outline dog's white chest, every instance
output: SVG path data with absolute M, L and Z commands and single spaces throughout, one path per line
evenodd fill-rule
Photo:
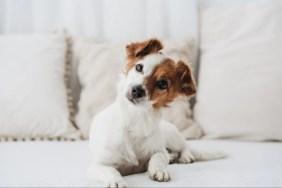
M 159 127 L 160 119 L 158 115 L 146 111 L 132 110 L 125 111 L 121 106 L 115 103 L 94 119 L 90 139 L 95 161 L 104 164 L 111 166 L 113 166 L 120 171 L 120 173 L 124 175 L 142 172 L 146 170 L 148 162 L 155 153 L 165 150 L 165 146 Z M 107 117 L 110 113 L 112 118 Z

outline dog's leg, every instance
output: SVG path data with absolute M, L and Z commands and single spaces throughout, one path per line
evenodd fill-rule
M 173 161 L 176 161 L 180 163 L 191 163 L 195 161 L 195 158 L 191 151 L 187 145 L 184 138 L 175 126 L 170 123 L 166 121 L 162 120 L 161 125 L 161 130 L 165 140 L 166 146 L 172 153 L 178 153 L 178 159 Z
M 102 182 L 103 183 L 105 187 L 116 188 L 127 187 L 127 185 L 125 181 L 123 179 L 121 175 L 115 168 L 103 165 L 102 164 L 92 163 L 88 170 L 88 177 L 93 180 Z
M 202 161 L 219 159 L 227 157 L 226 153 L 216 151 L 212 152 L 206 152 L 194 150 L 191 150 L 186 143 L 184 138 L 175 126 L 168 122 L 163 120 L 161 123 L 161 130 L 165 140 L 166 146 L 166 148 L 170 150 L 172 154 L 173 153 L 178 153 L 178 159 L 174 160 L 180 163 L 191 163 L 195 161 Z
M 148 171 L 150 178 L 156 181 L 160 181 L 161 182 L 165 181 L 166 182 L 170 180 L 170 178 L 169 174 L 167 170 L 167 167 L 169 163 L 169 156 L 167 152 L 157 152 L 159 153 L 155 153 L 151 158 L 149 162 Z

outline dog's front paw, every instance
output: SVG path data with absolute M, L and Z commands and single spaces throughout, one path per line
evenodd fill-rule
M 168 174 L 167 170 L 160 170 L 157 169 L 149 171 L 149 175 L 151 179 L 156 181 L 163 182 L 168 182 L 170 179 L 169 172 Z
M 178 160 L 178 162 L 183 164 L 192 163 L 195 161 L 195 157 L 194 156 L 191 152 L 192 151 L 187 150 L 183 150 L 185 151 L 182 151 Z
M 127 183 L 123 180 L 114 180 L 110 182 L 109 181 L 106 185 L 105 183 L 105 187 L 112 188 L 124 188 L 128 187 Z

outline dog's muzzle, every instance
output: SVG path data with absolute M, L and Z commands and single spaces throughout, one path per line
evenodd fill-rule
M 139 103 L 145 96 L 146 94 L 145 89 L 141 86 L 143 85 L 136 85 L 138 86 L 133 86 L 130 91 L 129 91 L 127 96 L 128 100 L 135 104 Z

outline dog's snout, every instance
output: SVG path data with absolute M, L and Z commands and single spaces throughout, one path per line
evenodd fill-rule
M 139 86 L 133 86 L 131 91 L 132 97 L 137 99 L 138 98 L 144 97 L 145 95 L 145 91 L 141 85 L 137 85 Z

